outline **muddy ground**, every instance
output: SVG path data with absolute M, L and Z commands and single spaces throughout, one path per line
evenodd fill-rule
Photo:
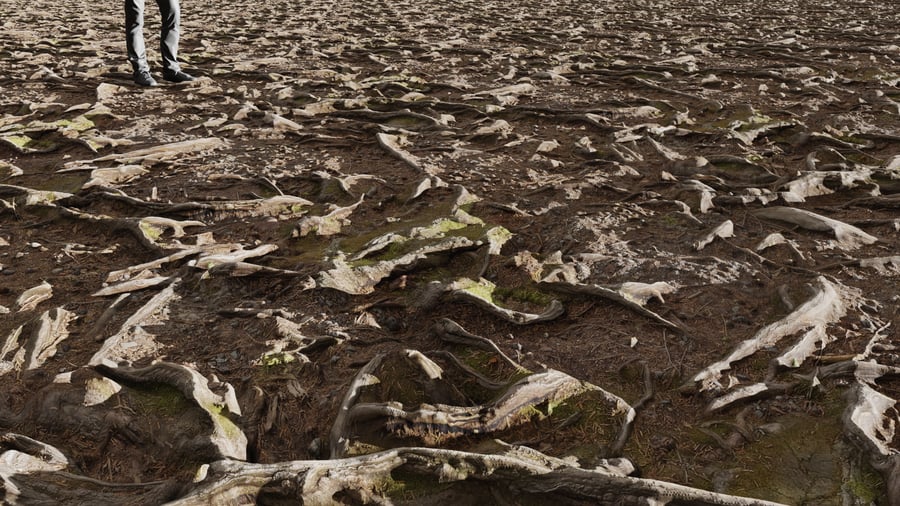
M 484 454 L 494 438 L 592 469 L 613 456 L 629 459 L 637 476 L 727 494 L 793 504 L 887 504 L 894 439 L 900 263 L 900 30 L 892 2 L 599 2 L 271 1 L 260 3 L 183 1 L 182 60 L 197 82 L 144 89 L 131 84 L 118 2 L 83 2 L 5 1 L 0 34 L 0 429 L 10 434 L 0 447 L 10 455 L 16 433 L 56 448 L 67 460 L 57 471 L 107 484 L 166 483 L 166 494 L 151 496 L 114 487 L 116 499 L 150 503 L 190 496 L 198 467 L 222 458 L 267 464 L 359 455 L 402 446 L 444 448 Z M 420 406 L 487 406 L 517 380 L 556 370 L 591 388 L 536 401 L 488 434 L 426 416 Z M 184 388 L 154 376 L 137 380 L 121 371 L 145 370 L 155 362 L 183 366 L 209 381 L 218 408 L 199 410 Z M 2 472 L 7 501 L 66 494 L 16 479 L 27 467 L 12 458 Z M 449 493 L 394 475 L 394 486 L 374 495 L 416 503 Z M 334 428 L 341 408 L 361 402 L 399 409 L 349 423 L 337 439 Z M 460 491 L 473 502 L 519 503 L 525 495 L 507 484 L 486 492 Z M 449 341 L 434 327 L 448 319 L 500 349 Z M 381 361 L 360 396 L 347 400 L 352 381 L 373 358 Z M 158 10 L 148 4 L 147 33 L 151 59 L 158 59 Z M 636 408 L 633 426 L 620 445 L 622 409 L 610 397 Z M 201 437 L 220 415 L 228 443 L 209 444 Z M 334 494 L 331 501 L 368 502 L 376 496 Z M 137 278 L 147 283 L 106 292 L 97 292 Z M 860 363 L 879 365 L 878 374 L 860 374 Z M 496 382 L 477 381 L 459 363 Z M 257 488 L 242 497 L 265 503 Z M 609 494 L 581 500 L 619 502 Z M 726 360 L 743 342 L 748 352 Z

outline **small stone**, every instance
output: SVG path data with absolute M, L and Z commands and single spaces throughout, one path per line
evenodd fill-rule
M 309 454 L 313 457 L 318 457 L 321 455 L 322 447 L 322 442 L 321 438 L 315 438 L 309 443 L 308 450 Z

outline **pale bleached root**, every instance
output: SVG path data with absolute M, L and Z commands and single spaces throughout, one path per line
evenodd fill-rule
M 466 482 L 470 486 L 481 487 L 509 497 L 573 504 L 588 502 L 595 504 L 772 506 L 778 503 L 723 494 L 660 481 L 626 476 L 615 465 L 584 469 L 529 449 L 499 443 L 503 450 L 499 455 L 420 447 L 399 448 L 354 458 L 320 461 L 297 461 L 274 464 L 252 464 L 233 461 L 220 461 L 210 464 L 205 477 L 196 487 L 169 506 L 194 506 L 216 504 L 233 504 L 244 500 L 257 501 L 261 494 L 303 504 L 333 504 L 341 498 L 352 497 L 360 504 L 391 504 L 388 489 L 403 495 L 404 482 L 392 477 L 392 473 L 417 476 L 417 492 L 425 493 L 429 487 L 444 491 L 449 484 Z
M 51 445 L 14 433 L 0 434 L 0 504 L 60 504 L 94 506 L 123 504 L 138 505 L 155 505 L 177 498 L 185 492 L 181 484 L 171 481 L 128 484 L 106 482 L 71 473 L 69 461 L 61 451 Z

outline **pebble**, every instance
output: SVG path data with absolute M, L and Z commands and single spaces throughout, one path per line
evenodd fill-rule
M 322 439 L 317 437 L 313 439 L 310 443 L 308 447 L 309 454 L 313 457 L 319 457 L 321 453 L 322 449 Z

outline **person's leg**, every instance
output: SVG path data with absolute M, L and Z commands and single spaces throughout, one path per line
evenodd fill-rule
M 178 0 L 157 0 L 162 20 L 161 30 L 160 45 L 164 72 L 173 73 L 179 71 L 180 67 L 177 60 L 178 48 L 180 33 L 180 8 Z
M 156 0 L 160 10 L 162 20 L 161 37 L 160 43 L 163 62 L 163 78 L 176 83 L 193 81 L 194 77 L 181 71 L 177 58 L 180 33 L 180 8 L 178 0 Z
M 126 44 L 128 59 L 132 66 L 133 70 L 136 74 L 142 71 L 149 71 L 143 34 L 144 14 L 144 0 L 125 0 L 124 4 L 125 16 L 125 26 Z

